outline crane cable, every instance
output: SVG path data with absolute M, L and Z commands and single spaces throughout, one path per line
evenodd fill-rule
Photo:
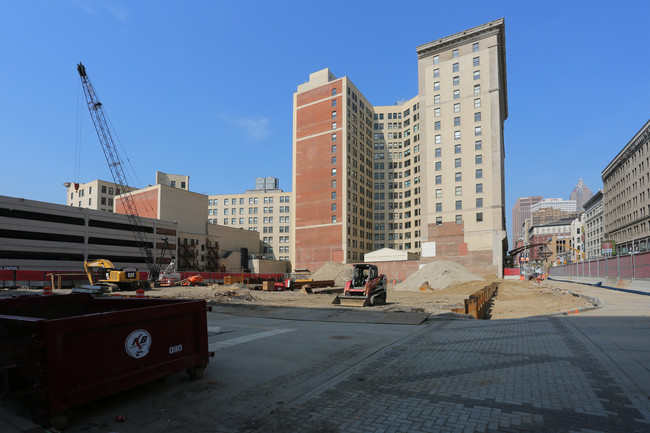
M 82 114 L 81 105 L 81 86 L 77 86 L 77 113 L 76 117 L 75 138 L 75 165 L 74 176 L 73 180 L 74 184 L 78 184 L 80 179 L 81 152 L 82 146 L 81 144 L 82 140 L 82 123 L 81 118 Z

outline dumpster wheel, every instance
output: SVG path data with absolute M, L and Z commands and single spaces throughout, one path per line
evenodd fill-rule
M 200 379 L 203 375 L 206 367 L 201 365 L 198 365 L 193 367 L 185 370 L 191 380 L 195 380 Z

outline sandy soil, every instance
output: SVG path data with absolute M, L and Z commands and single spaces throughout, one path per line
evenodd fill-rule
M 463 300 L 493 281 L 500 285 L 491 310 L 492 319 L 517 318 L 561 312 L 592 306 L 589 301 L 570 292 L 571 285 L 549 281 L 544 281 L 540 284 L 530 281 L 517 281 L 492 278 L 484 279 L 451 285 L 443 289 L 427 289 L 423 291 L 405 291 L 395 290 L 389 283 L 387 304 L 370 307 L 374 310 L 383 311 L 411 311 L 441 314 L 463 305 Z M 288 291 L 268 292 L 254 289 L 254 285 L 235 284 L 228 286 L 218 285 L 186 287 L 157 288 L 146 292 L 146 296 L 159 297 L 205 299 L 212 304 L 242 304 L 287 307 L 318 308 L 351 308 L 349 307 L 336 307 L 331 304 L 336 294 L 308 294 L 297 291 Z M 21 289 L 0 291 L 0 297 L 16 295 L 40 293 L 40 290 Z M 135 292 L 120 292 L 120 294 L 134 296 Z M 69 290 L 61 290 L 61 293 L 69 293 Z

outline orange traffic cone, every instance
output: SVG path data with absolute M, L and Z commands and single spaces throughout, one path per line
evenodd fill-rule
M 43 291 L 43 296 L 52 295 L 52 287 L 48 286 L 44 286 Z
M 144 298 L 145 296 L 145 290 L 142 288 L 140 288 L 136 290 L 136 298 Z

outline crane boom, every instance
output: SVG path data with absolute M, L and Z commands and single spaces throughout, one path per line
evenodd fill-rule
M 77 70 L 81 79 L 88 108 L 101 145 L 115 184 L 127 186 L 123 163 L 114 142 L 103 110 L 103 105 L 99 100 L 95 91 L 86 73 L 85 65 L 78 63 Z M 138 213 L 136 205 L 131 193 L 127 190 L 123 197 L 123 201 L 126 213 L 138 246 L 149 270 L 149 279 L 153 281 L 157 280 L 159 275 L 159 266 L 155 263 L 151 246 L 146 237 L 143 223 Z

